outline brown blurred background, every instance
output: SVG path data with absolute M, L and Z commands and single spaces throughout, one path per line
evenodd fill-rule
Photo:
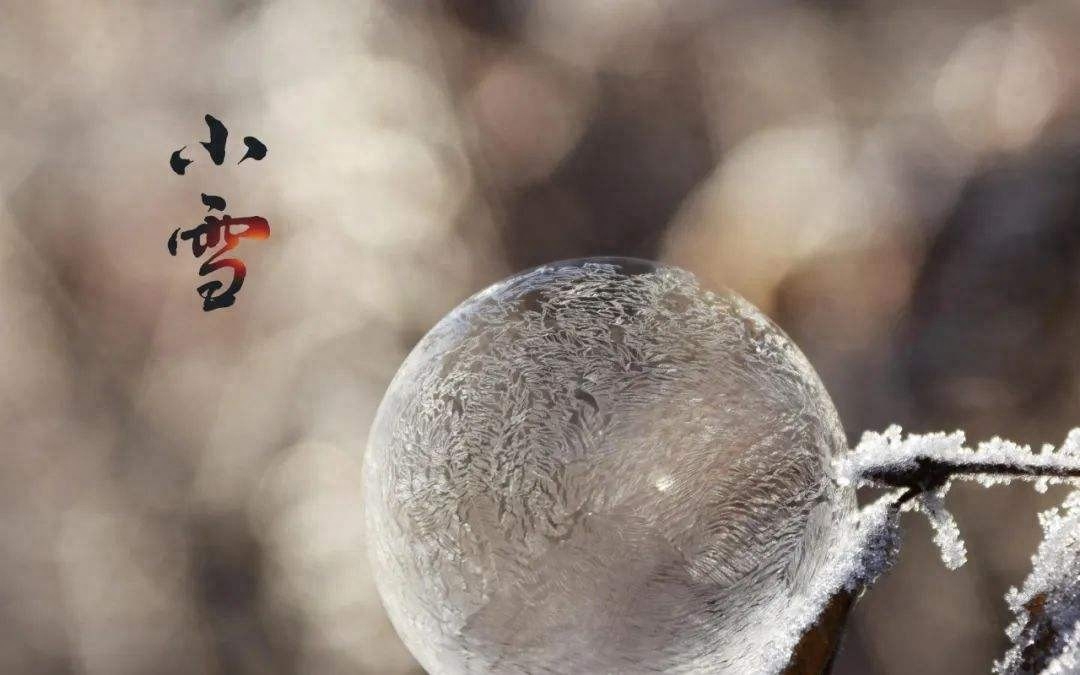
M 593 254 L 622 254 L 667 260 L 740 292 L 776 319 L 806 352 L 831 390 L 851 439 L 895 421 L 914 431 L 966 429 L 972 441 L 996 434 L 1028 442 L 1058 442 L 1080 419 L 1080 9 L 1075 0 L 758 1 L 562 0 L 545 1 L 125 3 L 0 0 L 0 673 L 416 673 L 383 615 L 366 564 L 357 477 L 368 425 L 384 388 L 411 345 L 451 306 L 502 275 L 543 262 Z M 960 486 L 950 496 L 971 552 L 969 565 L 951 574 L 937 560 L 924 521 L 910 520 L 899 566 L 859 603 L 837 673 L 978 673 L 1005 649 L 1005 589 L 1023 579 L 1039 535 L 1035 515 L 1063 494 Z M 249 275 L 235 307 L 204 315 L 194 289 L 202 280 L 190 252 L 170 259 L 164 245 L 172 230 L 201 222 L 200 191 L 224 196 L 233 216 L 262 215 L 272 223 L 271 240 L 239 245 Z M 232 133 L 226 165 L 214 167 L 199 146 L 209 111 Z M 266 160 L 236 166 L 242 135 L 259 136 L 271 149 Z M 168 154 L 186 143 L 193 164 L 182 178 L 168 170 Z

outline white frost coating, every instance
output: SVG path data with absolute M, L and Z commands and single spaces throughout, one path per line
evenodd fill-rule
M 471 298 L 449 314 L 419 343 L 391 384 L 374 423 L 365 462 L 365 500 L 375 577 L 384 603 L 399 634 L 423 666 L 433 674 L 473 672 L 766 673 L 781 670 L 793 646 L 835 589 L 855 574 L 870 575 L 852 532 L 854 492 L 835 483 L 831 461 L 847 445 L 831 402 L 811 366 L 785 335 L 748 303 L 732 294 L 708 292 L 685 270 L 641 261 L 607 259 L 552 264 L 508 279 Z
M 967 560 L 966 546 L 960 537 L 959 529 L 953 516 L 944 507 L 943 494 L 939 492 L 922 494 L 917 500 L 920 510 L 926 514 L 934 531 L 933 541 L 939 547 L 944 564 L 950 569 L 957 569 L 965 564 Z
M 1048 444 L 1035 454 L 1029 447 L 996 437 L 973 448 L 967 447 L 964 432 L 901 435 L 900 426 L 892 425 L 883 432 L 866 432 L 855 449 L 835 460 L 837 480 L 843 485 L 862 486 L 895 486 L 902 484 L 901 477 L 908 476 L 915 482 L 921 466 L 932 465 L 947 470 L 950 477 L 917 494 L 905 505 L 905 509 L 915 508 L 927 515 L 934 530 L 934 540 L 941 550 L 943 562 L 952 570 L 966 563 L 966 550 L 954 518 L 944 507 L 943 498 L 954 479 L 974 480 L 987 487 L 1018 479 L 1034 481 L 1037 490 L 1044 491 L 1049 484 L 1069 481 L 1076 482 L 1076 477 L 1034 475 L 1041 471 L 1080 473 L 1080 428 L 1071 430 L 1059 450 Z M 891 482 L 882 476 L 891 476 Z
M 1038 453 L 1032 451 L 1030 447 L 996 437 L 978 444 L 975 448 L 967 447 L 964 432 L 915 434 L 902 438 L 900 426 L 892 425 L 882 433 L 866 431 L 853 452 L 846 455 L 837 463 L 837 478 L 841 483 L 859 486 L 876 484 L 866 476 L 888 469 L 913 470 L 920 459 L 930 459 L 957 469 L 990 464 L 1018 469 L 1080 471 L 1080 428 L 1071 430 L 1059 450 L 1048 444 L 1044 445 Z M 1063 478 L 1031 475 L 985 474 L 980 473 L 970 474 L 958 473 L 954 478 L 962 480 L 975 480 L 987 486 L 1007 483 L 1017 479 L 1035 481 L 1044 490 L 1046 485 L 1067 481 Z
M 1061 653 L 1049 662 L 1040 675 L 1077 675 L 1080 671 L 1080 623 L 1076 623 L 1069 634 L 1063 639 Z
M 1070 494 L 1062 506 L 1042 513 L 1039 518 L 1044 532 L 1044 538 L 1033 558 L 1033 569 L 1020 589 L 1012 588 L 1006 595 L 1006 602 L 1017 618 L 1006 631 L 1014 645 L 994 667 L 996 673 L 1019 673 L 1031 666 L 1025 663 L 1024 650 L 1039 641 L 1036 651 L 1049 659 L 1041 673 L 1076 673 L 1080 656 L 1080 490 Z M 1069 438 L 1076 439 L 1075 431 Z
M 845 589 L 852 590 L 872 584 L 893 565 L 899 551 L 900 541 L 899 509 L 894 506 L 902 492 L 896 491 L 882 496 L 872 504 L 862 509 L 859 513 L 857 550 L 858 554 L 855 564 L 846 575 Z
M 857 487 L 874 483 L 863 479 L 870 471 L 891 467 L 914 469 L 920 457 L 937 457 L 960 452 L 966 439 L 963 431 L 958 431 L 948 434 L 940 432 L 925 434 L 908 434 L 907 438 L 902 438 L 902 428 L 897 425 L 891 425 L 883 432 L 865 431 L 857 447 L 837 460 L 837 479 L 842 484 L 850 484 Z
M 750 672 L 775 673 L 783 670 L 802 636 L 814 625 L 833 597 L 842 592 L 858 594 L 892 566 L 898 553 L 900 540 L 899 511 L 894 505 L 900 493 L 896 492 L 881 497 L 870 505 L 848 515 L 818 572 L 805 592 L 788 599 L 776 608 L 776 616 L 783 619 L 761 626 L 762 630 L 771 634 L 770 642 L 772 649 L 767 653 L 760 669 L 749 669 Z

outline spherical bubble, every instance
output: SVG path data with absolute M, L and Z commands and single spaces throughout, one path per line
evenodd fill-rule
M 638 260 L 606 258 L 548 264 L 500 282 L 462 303 L 425 336 L 402 366 L 384 398 L 372 430 L 365 462 L 365 501 L 376 582 L 392 621 L 408 647 L 428 672 L 727 672 L 770 650 L 764 625 L 774 625 L 815 574 L 853 501 L 852 491 L 838 487 L 831 478 L 830 458 L 846 446 L 834 407 L 810 364 L 781 331 L 739 296 L 702 290 L 693 275 L 674 267 Z

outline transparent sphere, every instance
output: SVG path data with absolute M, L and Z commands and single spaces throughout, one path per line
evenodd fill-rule
M 758 628 L 783 620 L 783 610 L 807 588 L 854 497 L 831 480 L 830 457 L 846 446 L 834 407 L 810 364 L 781 331 L 741 297 L 702 290 L 693 275 L 680 269 L 640 260 L 601 258 L 544 265 L 496 284 L 459 305 L 423 338 L 396 375 L 377 414 L 365 460 L 366 513 L 377 586 L 397 631 L 420 663 L 431 673 L 484 672 L 742 672 L 768 648 L 769 632 Z

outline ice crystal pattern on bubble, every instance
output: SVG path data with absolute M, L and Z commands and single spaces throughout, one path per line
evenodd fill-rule
M 836 486 L 831 459 L 846 446 L 834 408 L 812 368 L 786 336 L 749 304 L 732 294 L 707 292 L 684 270 L 642 261 L 597 259 L 544 266 L 494 285 L 460 305 L 423 338 L 397 374 L 376 417 L 365 462 L 366 508 L 377 583 L 395 628 L 429 672 L 770 672 L 783 667 L 792 646 L 842 579 L 828 574 L 832 589 L 817 582 L 840 550 L 848 567 L 859 566 L 863 552 L 850 536 L 856 517 L 851 489 Z

